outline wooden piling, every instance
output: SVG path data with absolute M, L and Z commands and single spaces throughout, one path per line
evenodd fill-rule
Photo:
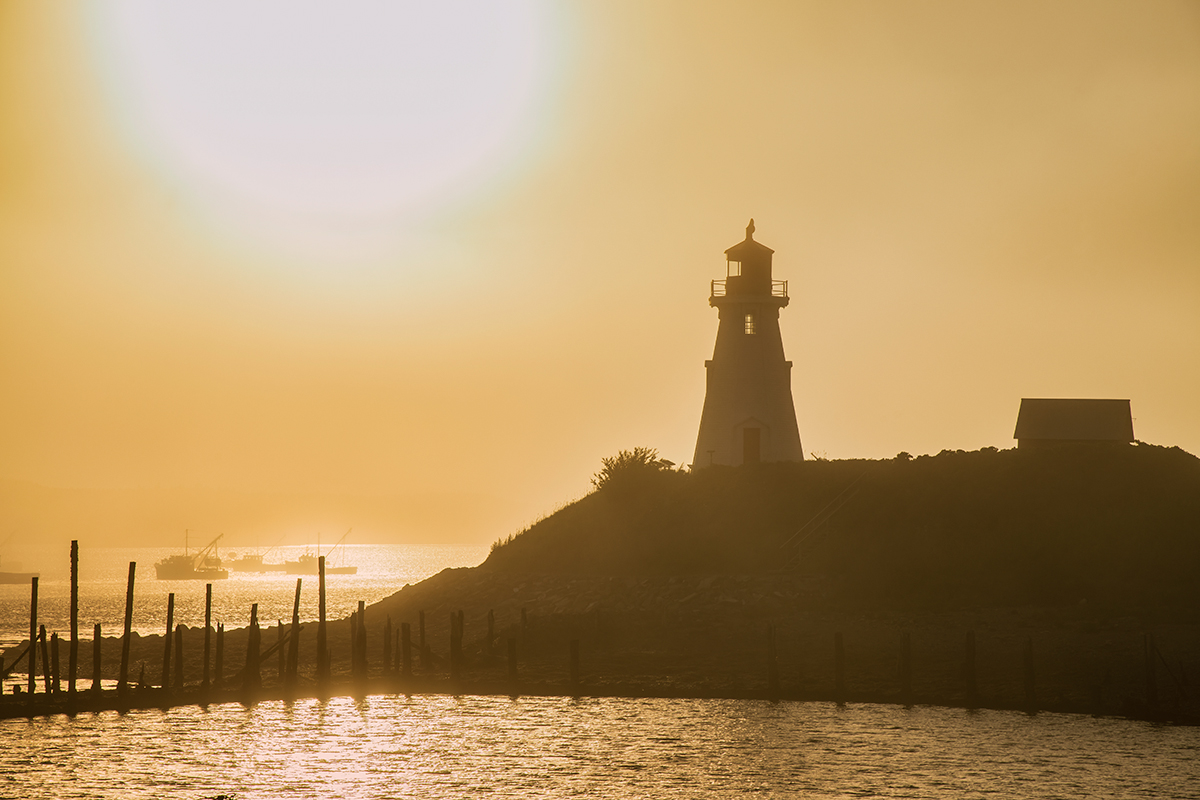
M 392 625 L 390 615 L 387 615 L 385 623 L 383 657 L 383 673 L 386 675 L 390 673 L 392 660 Z
M 976 669 L 976 645 L 975 632 L 972 630 L 967 632 L 965 649 L 964 672 L 967 708 L 978 708 L 978 693 Z
M 358 647 L 359 665 L 360 674 L 361 678 L 365 680 L 368 676 L 367 642 L 365 616 L 365 601 L 361 600 L 358 602 L 357 623 L 358 625 L 356 642 Z
M 406 679 L 412 678 L 411 639 L 411 635 L 410 624 L 406 622 L 401 624 L 401 629 L 400 633 L 401 641 L 401 676 Z
M 911 633 L 905 630 L 902 637 L 900 659 L 901 701 L 905 707 L 911 707 L 913 703 L 912 686 L 912 664 Z
M 211 618 L 212 604 L 212 583 L 207 583 L 206 588 L 205 615 L 205 627 L 203 657 L 202 680 L 201 686 L 204 691 L 210 688 L 210 660 L 211 644 L 212 622 Z
M 1158 695 L 1154 656 L 1155 646 L 1153 634 L 1146 633 L 1143 639 L 1146 698 L 1148 704 L 1153 710 L 1158 704 Z
M 219 622 L 217 625 L 215 634 L 214 679 L 213 685 L 218 688 L 223 686 L 224 669 L 224 624 Z
M 393 655 L 394 661 L 392 671 L 393 675 L 399 675 L 401 671 L 400 637 L 400 630 L 398 626 L 394 632 L 395 642 L 394 640 Z
M 94 695 L 99 695 L 102 690 L 102 654 L 101 650 L 102 636 L 100 623 L 95 623 L 93 633 L 93 661 L 92 684 L 91 690 Z
M 79 642 L 78 619 L 79 594 L 78 587 L 78 540 L 72 540 L 70 554 L 71 577 L 70 600 L 70 638 L 68 658 L 68 672 L 67 687 L 68 695 L 73 697 L 76 691 L 78 663 L 78 646 Z
M 349 619 L 350 661 L 351 659 L 350 670 L 352 678 L 356 678 L 358 674 L 358 643 L 357 641 L 358 633 L 357 612 L 352 612 Z
M 258 620 L 258 604 L 254 603 L 251 607 L 250 623 L 247 633 L 247 651 L 244 672 L 243 688 L 249 692 L 257 691 L 261 686 L 260 658 L 261 644 L 261 632 Z
M 461 619 L 461 612 L 451 612 L 450 617 L 450 671 L 451 679 L 458 679 L 461 675 L 461 644 L 462 634 L 460 629 Z
M 573 693 L 577 694 L 580 687 L 580 664 L 579 639 L 571 639 L 569 643 L 569 679 L 571 688 Z
M 487 629 L 486 652 L 489 656 L 493 655 L 494 630 L 495 622 L 494 611 L 489 608 L 487 619 Z
M 522 606 L 520 620 L 521 618 L 521 633 L 523 639 L 527 632 L 528 622 L 527 609 Z
M 51 676 L 51 665 L 48 652 L 48 645 L 46 629 L 44 625 L 40 625 L 39 630 L 39 638 L 43 668 L 44 686 L 44 691 L 48 695 L 52 692 Z
M 38 621 L 38 590 L 39 580 L 38 576 L 32 576 L 31 582 L 30 625 L 29 642 L 28 693 L 31 703 L 36 687 L 36 682 Z
M 166 617 L 166 629 L 164 637 L 164 651 L 161 687 L 167 690 L 170 686 L 170 674 L 172 641 L 174 633 L 173 615 L 174 609 L 175 594 L 169 592 Z
M 288 687 L 294 687 L 298 680 L 299 645 L 300 625 L 300 604 L 302 579 L 297 578 L 293 607 L 293 612 L 291 624 L 291 636 L 288 649 L 287 682 Z
M 317 646 L 317 685 L 324 685 L 329 677 L 329 662 L 327 650 L 326 605 L 325 556 L 319 556 L 318 563 L 319 587 Z
M 515 638 L 509 637 L 507 641 L 508 671 L 508 676 L 515 689 L 518 679 L 517 650 L 517 643 Z
M 117 689 L 119 694 L 124 695 L 129 691 L 128 678 L 130 650 L 132 631 L 133 601 L 136 566 L 136 562 L 131 561 L 129 565 L 123 639 L 118 685 Z
M 1025 708 L 1027 712 L 1031 714 L 1037 712 L 1037 705 L 1035 685 L 1034 659 L 1032 637 L 1028 636 L 1025 642 L 1023 656 Z
M 418 612 L 418 642 L 421 671 L 425 671 L 429 669 L 430 656 L 426 639 L 425 612 L 422 610 Z
M 61 690 L 60 677 L 60 650 L 59 646 L 60 642 L 57 632 L 51 635 L 50 649 L 51 655 L 51 693 L 55 695 L 59 695 Z
M 282 620 L 277 620 L 277 640 L 276 644 L 277 654 L 277 679 L 281 685 L 284 681 L 286 676 L 287 666 L 286 656 L 287 652 L 283 646 L 285 635 Z
M 174 678 L 174 688 L 176 692 L 182 692 L 184 685 L 184 673 L 183 669 L 184 661 L 183 647 L 184 631 L 184 626 L 181 624 L 176 626 L 174 633 L 175 639 Z
M 768 684 L 768 695 L 770 699 L 775 700 L 779 699 L 780 689 L 779 670 L 777 654 L 776 635 L 776 628 L 772 625 L 767 628 L 767 662 Z
M 843 636 L 841 632 L 835 632 L 834 637 L 835 685 L 835 702 L 840 705 L 844 704 L 845 700 L 845 659 L 843 641 Z

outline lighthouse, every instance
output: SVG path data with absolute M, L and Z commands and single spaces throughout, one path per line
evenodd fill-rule
M 754 221 L 750 219 L 745 240 L 726 250 L 727 277 L 711 282 L 709 304 L 718 309 L 719 325 L 712 359 L 706 362 L 706 394 L 692 466 L 698 468 L 713 465 L 735 465 L 771 461 L 803 461 L 803 455 L 790 383 L 792 362 L 785 359 L 779 323 L 780 310 L 789 304 L 787 281 L 772 280 L 772 249 L 754 240 Z

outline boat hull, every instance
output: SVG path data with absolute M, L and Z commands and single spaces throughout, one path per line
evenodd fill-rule
M 190 569 L 178 568 L 170 565 L 156 564 L 156 576 L 158 580 L 219 580 L 228 579 L 229 575 L 228 570 L 216 568 Z
M 317 575 L 319 572 L 319 566 L 315 559 L 311 562 L 304 561 L 298 562 L 286 562 L 285 567 L 288 575 Z M 357 574 L 357 566 L 331 566 L 327 565 L 325 569 L 325 575 L 338 574 L 352 575 Z

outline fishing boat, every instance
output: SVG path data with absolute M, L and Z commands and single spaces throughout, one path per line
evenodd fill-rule
M 229 560 L 222 561 L 222 565 L 232 571 L 261 573 L 265 572 L 286 571 L 286 563 L 274 564 L 264 563 L 264 554 L 244 554 L 239 559 L 234 552 Z
M 228 578 L 228 571 L 222 568 L 221 560 L 215 550 L 216 544 L 224 535 L 219 535 L 204 548 L 193 555 L 188 552 L 187 533 L 185 531 L 185 554 L 170 556 L 155 564 L 156 576 L 158 580 L 219 580 Z
M 306 553 L 299 556 L 297 560 L 284 562 L 288 575 L 317 575 L 319 571 L 319 557 L 310 553 Z M 357 566 L 331 565 L 329 556 L 341 546 L 350 532 L 349 529 L 327 553 L 325 571 L 326 575 L 335 574 L 357 574 Z M 344 555 L 344 546 L 340 553 Z

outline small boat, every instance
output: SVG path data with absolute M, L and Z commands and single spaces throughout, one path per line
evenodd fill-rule
M 319 557 L 308 552 L 299 556 L 297 560 L 284 562 L 288 575 L 319 575 Z M 357 566 L 330 565 L 328 556 L 342 544 L 350 532 L 349 529 L 327 553 L 325 571 L 326 575 L 335 574 L 357 574 Z
M 265 572 L 286 571 L 286 564 L 272 564 L 264 563 L 264 555 L 258 554 L 245 554 L 238 559 L 234 553 L 233 558 L 222 562 L 222 565 L 232 571 L 261 573 Z
M 219 580 L 228 578 L 228 571 L 222 568 L 222 562 L 215 552 L 215 546 L 224 534 L 219 535 L 203 549 L 194 555 L 189 555 L 185 531 L 185 554 L 170 556 L 155 564 L 156 576 L 158 580 Z

